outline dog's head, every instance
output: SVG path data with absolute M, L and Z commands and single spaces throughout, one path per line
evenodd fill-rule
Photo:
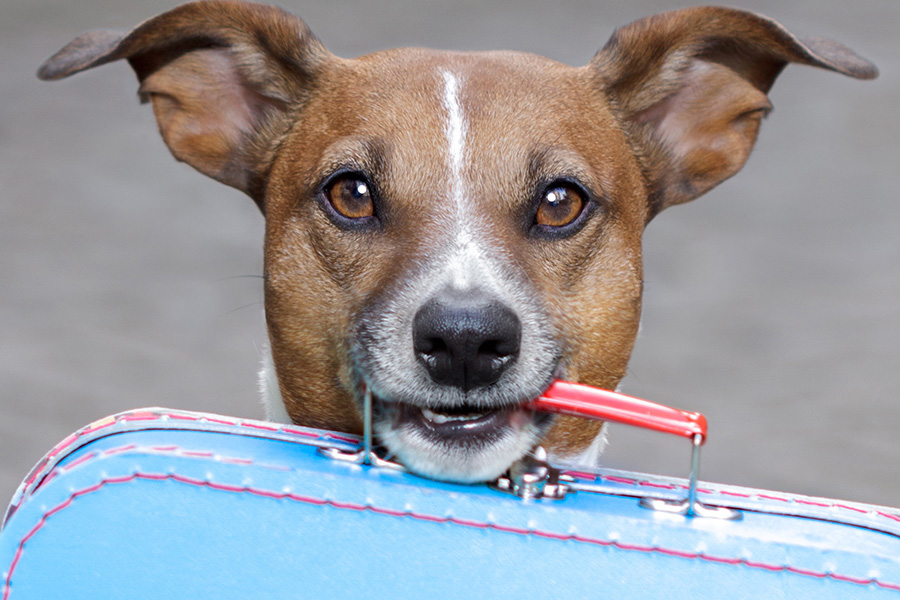
M 645 193 L 637 160 L 601 93 L 585 94 L 588 71 L 574 77 L 569 68 L 534 56 L 442 54 L 425 51 L 399 51 L 363 58 L 323 76 L 321 94 L 310 100 L 280 151 L 293 159 L 274 166 L 269 184 L 287 192 L 267 195 L 266 302 L 273 354 L 288 411 L 294 420 L 345 428 L 356 421 L 363 388 L 375 397 L 375 429 L 381 441 L 414 470 L 452 479 L 484 479 L 498 474 L 545 435 L 550 421 L 520 408 L 561 375 L 614 387 L 623 374 L 637 327 L 641 287 L 640 238 L 647 206 L 632 199 Z M 578 426 L 563 438 L 574 448 L 590 442 L 598 429 Z
M 598 425 L 569 418 L 549 419 L 522 409 L 557 377 L 613 389 L 623 377 L 638 327 L 642 289 L 641 234 L 648 221 L 665 207 L 691 200 L 738 171 L 753 147 L 761 120 L 770 108 L 766 92 L 787 62 L 810 64 L 860 78 L 874 77 L 874 67 L 837 43 L 820 40 L 800 41 L 770 19 L 722 7 L 689 9 L 645 19 L 619 30 L 587 66 L 575 68 L 523 53 L 452 53 L 413 49 L 386 51 L 347 61 L 329 54 L 299 19 L 274 8 L 235 1 L 187 4 L 143 23 L 129 33 L 98 32 L 81 36 L 46 63 L 40 76 L 53 79 L 124 57 L 141 80 L 141 96 L 152 103 L 164 139 L 177 158 L 254 198 L 266 217 L 265 303 L 278 388 L 288 415 L 297 424 L 359 432 L 363 393 L 374 395 L 375 432 L 388 449 L 416 471 L 440 478 L 468 481 L 494 478 L 541 440 L 558 454 L 577 454 L 596 438 Z

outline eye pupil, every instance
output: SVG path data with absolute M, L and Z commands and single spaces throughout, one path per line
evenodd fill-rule
M 558 186 L 547 191 L 540 202 L 535 219 L 537 224 L 548 227 L 562 227 L 575 221 L 584 208 L 585 201 L 581 193 L 576 189 L 565 186 Z
M 340 178 L 330 184 L 326 190 L 326 194 L 331 205 L 342 216 L 351 219 L 359 219 L 374 216 L 374 202 L 367 182 L 357 176 L 348 175 Z

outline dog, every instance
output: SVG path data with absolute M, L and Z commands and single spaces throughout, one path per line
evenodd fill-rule
M 373 426 L 378 441 L 412 471 L 445 481 L 476 482 L 495 478 L 540 443 L 559 461 L 593 463 L 605 443 L 601 424 L 571 417 L 552 418 L 523 408 L 559 377 L 614 390 L 624 375 L 638 329 L 642 294 L 642 231 L 665 208 L 692 200 L 736 173 L 747 159 L 770 104 L 766 94 L 787 63 L 812 65 L 863 80 L 876 77 L 876 67 L 839 43 L 822 39 L 799 39 L 773 20 L 740 10 L 714 7 L 690 8 L 645 18 L 619 29 L 586 66 L 572 67 L 535 55 L 512 52 L 468 53 L 396 48 L 350 60 L 331 55 L 300 19 L 271 6 L 225 0 L 189 3 L 141 23 L 130 32 L 98 31 L 81 35 L 43 64 L 38 76 L 51 81 L 116 60 L 127 59 L 140 81 L 140 99 L 151 104 L 163 138 L 176 159 L 250 196 L 265 216 L 265 306 L 270 348 L 262 373 L 268 417 L 312 427 L 360 433 L 363 396 L 373 397 Z

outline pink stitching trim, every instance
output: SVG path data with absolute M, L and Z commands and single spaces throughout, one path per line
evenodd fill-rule
M 355 438 L 347 436 L 343 436 L 338 434 L 332 433 L 326 433 L 323 437 L 323 439 L 331 439 L 344 442 L 356 444 L 360 442 L 359 438 Z
M 129 445 L 108 449 L 103 451 L 103 455 L 110 455 L 114 454 L 129 451 L 138 447 L 134 444 L 129 444 Z
M 720 492 L 723 495 L 733 496 L 747 499 L 752 498 L 752 494 L 742 493 L 731 491 L 724 490 Z
M 173 414 L 168 415 L 170 419 L 174 420 L 178 420 L 189 421 L 194 422 L 200 420 L 198 417 L 191 415 L 182 415 L 173 413 Z
M 249 420 L 220 418 L 211 416 L 184 415 L 170 412 L 162 413 L 138 410 L 125 413 L 116 419 L 109 417 L 88 425 L 66 437 L 48 452 L 49 457 L 55 456 L 82 437 L 115 425 L 119 422 L 149 421 L 166 419 L 195 422 L 201 421 L 238 427 L 256 429 L 284 433 L 317 439 L 331 439 L 351 443 L 357 443 L 359 439 L 330 432 L 321 435 L 285 425 L 258 423 Z
M 843 504 L 837 503 L 833 505 L 836 506 L 835 507 L 859 513 L 865 514 L 869 511 L 864 510 L 864 509 Z
M 89 452 L 84 455 L 74 460 L 66 465 L 64 469 L 68 470 L 77 466 L 92 459 L 96 456 L 96 452 Z
M 180 447 L 176 445 L 169 445 L 165 446 L 155 446 L 151 447 L 152 450 L 162 452 L 171 452 L 176 451 L 180 449 Z
M 222 424 L 226 425 L 233 426 L 237 425 L 237 421 L 221 418 L 216 418 L 208 416 L 207 415 L 206 420 L 212 423 Z
M 248 423 L 250 422 L 242 424 L 246 427 L 273 432 L 278 432 L 280 427 L 274 426 L 265 425 L 258 423 Z
M 453 517 L 443 517 L 421 513 L 383 508 L 369 504 L 347 503 L 296 494 L 246 486 L 239 486 L 197 479 L 174 473 L 149 473 L 137 472 L 130 475 L 104 478 L 95 484 L 74 492 L 63 502 L 43 514 L 41 518 L 20 541 L 4 581 L 3 600 L 8 600 L 11 593 L 11 579 L 23 554 L 25 544 L 44 527 L 50 517 L 70 506 L 75 499 L 95 492 L 106 486 L 138 480 L 159 481 L 171 480 L 178 483 L 233 493 L 247 493 L 269 499 L 294 501 L 315 506 L 326 506 L 340 510 L 349 510 L 357 512 L 368 512 L 396 518 L 407 518 L 443 524 L 449 524 L 480 529 L 492 529 L 500 532 L 545 538 L 560 541 L 569 541 L 616 548 L 620 550 L 647 553 L 656 553 L 685 559 L 700 560 L 733 566 L 742 566 L 774 572 L 785 572 L 803 576 L 846 582 L 862 585 L 874 584 L 884 589 L 900 591 L 900 584 L 861 578 L 829 572 L 818 572 L 791 566 L 775 565 L 750 561 L 742 558 L 726 558 L 653 546 L 633 545 L 616 541 L 531 529 L 526 529 L 494 523 L 475 521 Z
M 698 491 L 705 494 L 716 494 L 749 499 L 756 498 L 787 503 L 795 502 L 801 504 L 825 508 L 845 510 L 877 517 L 883 517 L 900 523 L 900 515 L 893 514 L 878 510 L 870 511 L 838 502 L 831 503 L 818 500 L 810 500 L 789 496 L 778 496 L 765 493 L 751 494 L 726 490 L 720 490 L 698 487 Z M 685 485 L 668 484 L 611 475 L 594 474 L 585 472 L 564 470 L 564 474 L 572 476 L 579 479 L 592 481 L 603 480 L 610 482 L 623 484 L 635 487 L 645 487 L 670 490 L 687 489 Z
M 196 451 L 182 450 L 182 454 L 186 456 L 194 457 L 207 458 L 211 458 L 215 455 L 210 451 Z
M 138 411 L 122 416 L 121 420 L 126 422 L 135 421 L 140 421 L 155 420 L 159 419 L 159 416 L 153 413 L 145 412 L 136 412 Z
M 319 437 L 316 434 L 291 427 L 286 426 L 282 428 L 284 432 L 296 435 L 313 438 Z
M 758 494 L 758 497 L 762 499 L 778 501 L 786 502 L 790 502 L 790 500 L 786 498 L 775 496 L 774 496 L 767 494 Z
M 24 482 L 25 487 L 29 488 L 34 484 L 36 477 L 42 473 L 44 466 L 81 438 L 123 422 L 133 422 L 162 420 L 167 419 L 194 422 L 203 421 L 237 427 L 253 428 L 277 433 L 281 432 L 314 439 L 333 440 L 354 444 L 360 441 L 355 438 L 329 432 L 318 434 L 302 430 L 298 428 L 285 425 L 271 425 L 250 422 L 250 420 L 221 418 L 205 415 L 183 415 L 171 412 L 155 412 L 143 410 L 134 410 L 120 415 L 107 417 L 94 422 L 71 434 L 53 447 L 38 463 L 29 473 Z M 55 475 L 51 473 L 46 476 L 38 487 L 50 480 Z

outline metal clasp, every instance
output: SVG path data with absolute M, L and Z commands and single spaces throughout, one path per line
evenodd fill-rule
M 742 512 L 728 508 L 703 505 L 697 498 L 697 484 L 698 480 L 700 449 L 704 437 L 699 433 L 692 436 L 692 450 L 691 467 L 687 497 L 682 500 L 670 500 L 655 498 L 642 498 L 639 506 L 656 511 L 683 515 L 689 517 L 699 517 L 729 520 L 738 520 L 742 518 Z
M 332 447 L 322 447 L 318 449 L 319 454 L 334 460 L 363 464 L 402 471 L 406 471 L 405 467 L 401 464 L 379 455 L 373 441 L 372 410 L 372 394 L 367 387 L 364 398 L 364 417 L 363 422 L 364 430 L 362 445 L 358 450 L 348 450 Z
M 547 461 L 547 454 L 543 447 L 537 447 L 534 451 L 512 465 L 508 471 L 489 486 L 499 491 L 516 495 L 524 499 L 563 499 L 572 489 L 565 481 L 566 477 L 561 475 L 559 470 L 551 466 Z

